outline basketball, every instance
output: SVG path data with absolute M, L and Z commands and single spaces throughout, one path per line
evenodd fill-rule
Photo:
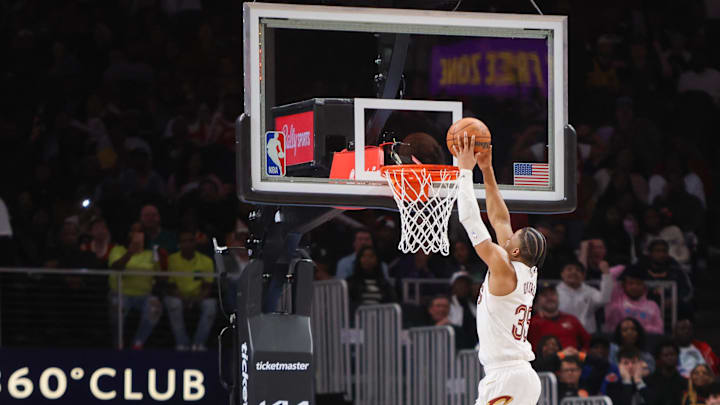
M 476 153 L 489 149 L 491 144 L 491 135 L 487 126 L 481 121 L 475 118 L 465 117 L 453 124 L 448 130 L 446 138 L 447 147 L 454 156 L 453 145 L 459 149 L 462 145 L 463 134 L 466 132 L 469 140 L 474 134 L 475 138 L 474 153 Z

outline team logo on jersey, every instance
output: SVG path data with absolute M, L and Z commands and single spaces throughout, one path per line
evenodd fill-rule
M 285 145 L 285 138 L 283 132 L 273 131 L 268 131 L 266 134 L 266 154 L 267 158 L 266 169 L 266 174 L 269 176 L 284 176 L 286 172 Z
M 511 396 L 502 396 L 489 400 L 491 401 L 488 401 L 487 405 L 505 405 L 509 404 L 513 401 L 513 397 Z

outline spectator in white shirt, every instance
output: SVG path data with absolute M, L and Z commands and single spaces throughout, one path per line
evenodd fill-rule
M 578 318 L 588 333 L 592 334 L 599 330 L 594 313 L 600 308 L 610 302 L 612 294 L 614 283 L 613 277 L 609 274 L 609 264 L 604 260 L 599 263 L 601 274 L 600 290 L 590 286 L 585 283 L 586 269 L 580 262 L 571 262 L 565 265 L 561 273 L 562 282 L 557 286 L 557 290 L 559 302 L 559 310 L 573 315 Z
M 476 322 L 476 298 L 473 293 L 473 279 L 469 272 L 465 271 L 456 271 L 450 278 L 451 293 L 450 308 L 448 318 L 451 324 L 460 328 L 470 341 L 470 345 L 473 346 L 477 343 Z

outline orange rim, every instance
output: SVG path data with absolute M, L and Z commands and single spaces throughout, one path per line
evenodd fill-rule
M 387 172 L 393 172 L 405 170 L 413 172 L 419 172 L 423 170 L 431 174 L 433 181 L 440 180 L 442 172 L 445 171 L 451 175 L 450 180 L 455 180 L 459 173 L 459 168 L 455 166 L 449 165 L 425 164 L 409 164 L 407 165 L 394 165 L 382 166 L 380 169 L 382 175 L 385 176 Z
M 396 165 L 384 166 L 380 168 L 381 174 L 386 177 L 388 173 L 393 174 L 400 172 L 404 172 L 404 183 L 398 183 L 397 178 L 393 175 L 390 176 L 393 190 L 396 195 L 401 195 L 405 201 L 413 201 L 418 200 L 423 201 L 427 201 L 428 184 L 420 181 L 418 173 L 424 172 L 429 174 L 432 183 L 442 181 L 443 179 L 443 174 L 446 176 L 444 180 L 455 181 L 459 175 L 459 167 L 448 165 L 422 164 L 415 164 L 413 165 Z

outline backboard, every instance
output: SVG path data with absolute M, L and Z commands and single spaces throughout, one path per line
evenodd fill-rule
M 566 17 L 248 3 L 244 4 L 244 80 L 245 112 L 237 121 L 238 196 L 245 201 L 265 204 L 396 208 L 388 184 L 380 175 L 380 166 L 403 163 L 456 164 L 445 143 L 446 132 L 452 123 L 468 115 L 486 122 L 493 136 L 493 163 L 503 197 L 512 212 L 571 212 L 575 207 L 575 140 L 567 119 Z M 476 169 L 475 194 L 482 205 L 484 197 L 481 174 Z

